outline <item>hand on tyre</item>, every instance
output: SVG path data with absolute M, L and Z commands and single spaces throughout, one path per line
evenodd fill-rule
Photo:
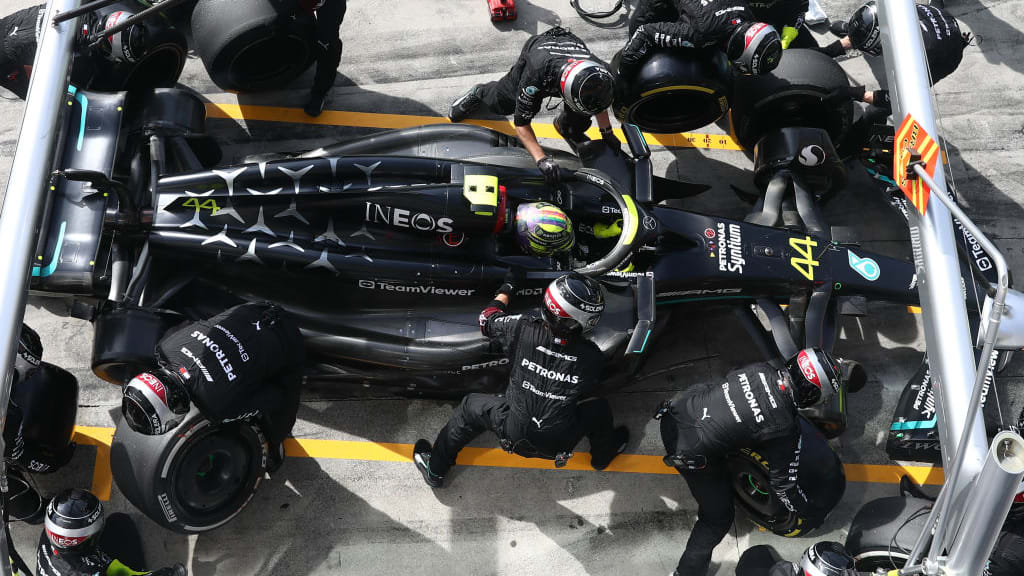
M 537 161 L 537 165 L 544 178 L 547 185 L 553 188 L 557 188 L 560 183 L 560 169 L 557 163 L 549 156 L 545 156 Z
M 609 126 L 608 128 L 601 128 L 600 132 L 602 139 L 608 147 L 617 150 L 621 150 L 621 141 L 616 136 L 613 129 Z

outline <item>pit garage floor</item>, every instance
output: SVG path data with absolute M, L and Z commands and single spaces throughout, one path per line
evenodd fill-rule
M 167 532 L 133 511 L 114 486 L 107 509 L 135 513 L 143 530 L 151 568 L 182 560 L 195 575 L 284 574 L 603 574 L 669 574 L 673 568 L 695 518 L 696 504 L 676 474 L 458 466 L 445 490 L 431 491 L 401 454 L 382 461 L 376 443 L 412 444 L 418 437 L 433 437 L 452 412 L 453 404 L 433 401 L 341 401 L 320 390 L 306 393 L 294 435 L 301 440 L 353 441 L 302 446 L 321 457 L 291 457 L 233 522 L 211 533 L 188 537 Z M 518 0 L 519 20 L 496 25 L 489 21 L 483 0 L 369 0 L 351 3 L 343 30 L 346 52 L 327 109 L 361 114 L 325 114 L 322 125 L 299 121 L 311 72 L 282 91 L 256 95 L 227 94 L 212 84 L 199 60 L 189 60 L 182 82 L 225 108 L 210 108 L 214 115 L 275 118 L 280 121 L 211 119 L 208 128 L 222 143 L 228 160 L 261 151 L 306 149 L 414 119 L 379 115 L 444 116 L 451 101 L 477 82 L 498 78 L 511 65 L 527 36 L 560 24 L 579 34 L 599 56 L 609 59 L 626 40 L 625 17 L 597 27 L 580 20 L 565 0 Z M 983 42 L 967 49 L 960 69 L 935 87 L 951 163 L 970 215 L 996 240 L 1019 275 L 1024 268 L 1024 49 L 1024 0 L 949 1 L 949 10 Z M 882 448 L 893 408 L 907 379 L 919 365 L 924 343 L 919 319 L 902 307 L 876 304 L 867 318 L 845 320 L 838 353 L 860 360 L 870 373 L 867 388 L 851 398 L 850 426 L 840 442 L 842 458 L 850 464 L 890 464 Z M 689 359 L 669 378 L 639 384 L 611 397 L 617 419 L 631 428 L 630 454 L 659 455 L 662 447 L 652 414 L 657 403 L 691 383 L 717 377 L 755 355 L 728 311 L 701 307 L 680 327 L 674 357 Z M 79 426 L 81 446 L 67 469 L 40 481 L 49 492 L 71 485 L 101 489 L 109 481 L 102 465 L 102 441 L 119 406 L 119 390 L 95 378 L 89 370 L 91 325 L 51 313 L 43 302 L 31 301 L 26 320 L 42 334 L 47 360 L 71 370 L 81 381 Z M 654 154 L 656 174 L 713 185 L 713 190 L 687 202 L 693 209 L 741 218 L 746 209 L 729 186 L 753 190 L 748 156 L 734 150 L 658 146 Z M 854 227 L 866 248 L 909 256 L 906 226 L 871 193 L 866 176 L 857 170 L 848 190 L 825 210 L 831 224 Z M 738 555 L 751 544 L 772 543 L 787 557 L 796 558 L 811 539 L 784 540 L 759 531 L 740 514 L 730 535 L 716 550 L 714 574 L 732 574 Z M 850 482 L 840 506 L 814 538 L 844 540 L 851 514 L 867 499 L 896 493 L 897 469 L 869 475 L 876 482 Z M 0 183 L 6 183 L 21 124 L 22 102 L 5 98 L 0 101 Z M 853 80 L 873 87 L 885 82 L 881 61 L 855 56 L 842 62 Z M 1016 415 L 1024 365 L 1020 354 L 1001 378 L 1005 413 Z M 31 559 L 41 528 L 15 524 L 13 534 L 21 554 Z M 827 13 L 845 19 L 857 5 L 854 0 L 823 0 Z M 29 0 L 3 0 L 3 13 L 31 4 Z M 484 436 L 474 446 L 496 448 L 494 437 Z M 550 124 L 554 112 L 545 112 L 537 121 Z M 722 134 L 721 127 L 711 126 L 698 132 Z M 562 147 L 562 141 L 545 138 L 543 145 Z M 285 107 L 294 110 L 256 109 L 250 106 Z

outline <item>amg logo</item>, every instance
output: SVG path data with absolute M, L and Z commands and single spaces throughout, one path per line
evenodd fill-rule
M 453 232 L 452 226 L 453 222 L 452 218 L 442 217 L 437 218 L 425 213 L 413 213 L 408 210 L 370 202 L 366 201 L 365 221 L 372 223 L 382 223 L 397 227 L 408 228 L 423 232 L 433 232 L 448 233 Z
M 547 348 L 542 345 L 538 345 L 535 349 L 547 355 L 571 362 L 575 362 L 579 359 L 577 356 L 564 354 L 560 352 L 554 351 Z
M 169 499 L 166 493 L 160 493 L 158 496 L 158 500 L 160 504 L 164 514 L 168 522 L 177 522 L 177 517 L 169 501 Z
M 463 365 L 461 369 L 463 371 L 467 371 L 490 368 L 508 364 L 510 359 L 506 358 L 501 358 L 501 359 L 480 363 L 469 365 Z
M 657 297 L 690 296 L 715 295 L 737 294 L 742 293 L 742 288 L 722 288 L 720 289 L 699 289 L 676 291 L 661 293 L 657 294 Z

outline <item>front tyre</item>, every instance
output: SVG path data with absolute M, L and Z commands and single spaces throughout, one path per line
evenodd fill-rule
M 154 521 L 168 529 L 181 533 L 198 533 L 216 528 L 230 521 L 248 504 L 257 489 L 266 470 L 269 454 L 269 446 L 263 433 L 257 424 L 245 421 L 217 424 L 204 419 L 194 407 L 179 427 L 162 436 L 147 436 L 136 432 L 119 418 L 111 450 L 111 466 L 115 483 L 129 501 Z

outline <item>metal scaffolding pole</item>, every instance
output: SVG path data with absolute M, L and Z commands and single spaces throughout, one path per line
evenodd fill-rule
M 953 468 L 962 436 L 972 430 L 964 450 L 960 481 L 956 482 L 956 490 L 943 495 L 950 500 L 946 516 L 940 522 L 962 517 L 965 496 L 973 478 L 980 472 L 988 447 L 981 413 L 967 413 L 976 376 L 975 360 L 965 305 L 961 291 L 961 278 L 950 212 L 941 202 L 931 201 L 924 216 L 912 210 L 909 224 L 927 345 L 929 366 L 934 384 L 943 462 L 947 470 Z M 893 105 L 893 115 L 897 125 L 910 113 L 932 135 L 938 139 L 939 131 L 936 123 L 925 49 L 913 0 L 886 0 L 878 5 L 889 89 Z M 938 188 L 932 195 L 945 194 L 945 170 L 935 170 L 934 181 Z M 955 522 L 945 536 L 952 537 L 956 532 Z
M 62 106 L 66 95 L 69 69 L 72 59 L 72 42 L 77 19 L 55 25 L 51 24 L 56 13 L 76 8 L 81 0 L 49 0 L 36 54 L 18 142 L 0 216 L 0 244 L 7 252 L 1 262 L 3 279 L 0 283 L 0 408 L 8 405 L 12 386 L 13 366 L 23 319 L 30 271 L 46 194 L 45 187 L 49 181 Z M 0 564 L 4 575 L 11 575 L 10 546 L 4 529 L 0 534 Z M 0 457 L 0 490 L 7 492 L 6 465 Z M 0 433 L 0 454 L 4 453 L 5 445 Z M 6 408 L 4 410 L 1 424 L 6 425 Z

